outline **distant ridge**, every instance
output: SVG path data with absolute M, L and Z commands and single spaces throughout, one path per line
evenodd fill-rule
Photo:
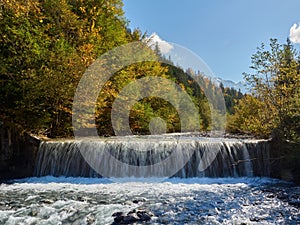
M 229 80 L 225 80 L 219 77 L 217 78 L 215 78 L 215 82 L 220 85 L 222 83 L 224 87 L 230 88 L 234 88 L 235 90 L 239 90 L 243 93 L 245 93 L 249 92 L 246 87 L 245 84 L 246 84 L 245 81 L 236 82 Z

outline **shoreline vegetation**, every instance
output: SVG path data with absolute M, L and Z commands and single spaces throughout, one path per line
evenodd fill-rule
M 5 0 L 0 2 L 0 87 L 0 121 L 6 126 L 18 131 L 20 136 L 26 132 L 52 139 L 72 136 L 72 102 L 79 81 L 87 68 L 99 57 L 106 52 L 118 46 L 135 41 L 145 41 L 147 35 L 138 29 L 132 30 L 128 29 L 128 22 L 124 15 L 122 0 L 94 1 L 66 0 L 27 0 Z M 226 131 L 232 135 L 247 135 L 259 138 L 271 139 L 271 151 L 274 167 L 279 169 L 272 176 L 281 176 L 300 183 L 300 102 L 300 55 L 289 40 L 282 45 L 275 39 L 270 39 L 269 45 L 262 44 L 252 56 L 251 61 L 252 73 L 243 75 L 250 93 L 244 94 L 237 90 L 216 85 L 201 72 L 190 69 L 185 70 L 174 66 L 171 59 L 164 59 L 169 63 L 149 62 L 137 63 L 126 67 L 111 77 L 100 93 L 96 105 L 95 124 L 89 123 L 83 124 L 87 129 L 96 126 L 99 136 L 114 136 L 111 121 L 111 108 L 120 91 L 130 82 L 149 76 L 160 76 L 174 81 L 190 96 L 199 113 L 199 130 L 205 134 L 212 130 L 211 111 L 208 99 L 198 85 L 200 82 L 208 91 L 209 96 L 224 95 L 227 119 Z M 180 118 L 174 107 L 169 103 L 158 97 L 148 97 L 137 102 L 130 111 L 129 121 L 133 134 L 149 134 L 149 123 L 152 118 L 159 117 L 166 121 L 167 133 L 180 132 Z M 159 57 L 163 57 L 157 45 L 153 52 Z

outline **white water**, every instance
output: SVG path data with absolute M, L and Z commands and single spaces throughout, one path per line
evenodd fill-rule
M 164 136 L 120 137 L 115 137 L 103 139 L 93 139 L 71 140 L 45 142 L 41 143 L 38 155 L 37 165 L 35 171 L 35 176 L 73 176 L 96 177 L 102 176 L 107 177 L 168 177 L 172 176 L 184 178 L 189 177 L 216 177 L 269 176 L 269 155 L 268 144 L 266 140 L 248 140 L 213 138 L 205 138 L 197 136 L 182 136 L 178 137 L 169 135 Z
M 300 219 L 300 211 L 282 196 L 292 192 L 293 198 L 300 201 L 300 188 L 295 188 L 288 184 L 281 181 L 265 178 L 258 178 L 253 176 L 267 176 L 269 172 L 269 155 L 267 142 L 263 140 L 245 140 L 214 138 L 204 138 L 193 136 L 180 137 L 180 140 L 174 139 L 174 135 L 162 137 L 140 137 L 112 138 L 96 140 L 90 139 L 77 141 L 71 140 L 47 142 L 42 143 L 39 150 L 38 160 L 35 172 L 36 177 L 13 181 L 9 184 L 0 184 L 0 224 L 11 225 L 46 225 L 50 224 L 93 225 L 112 224 L 114 220 L 112 214 L 119 211 L 126 213 L 134 209 L 139 209 L 150 211 L 155 215 L 150 222 L 144 224 L 286 224 L 297 224 Z M 78 143 L 93 159 L 99 157 L 99 151 L 107 151 L 116 159 L 131 165 L 146 165 L 153 163 L 158 163 L 168 157 L 174 149 L 184 152 L 192 152 L 190 160 L 176 171 L 175 178 L 163 180 L 164 173 L 159 170 L 154 171 L 158 178 L 142 178 L 147 173 L 141 173 L 139 178 L 134 177 L 128 178 L 128 174 L 136 175 L 125 169 L 120 171 L 112 162 L 100 159 L 96 166 L 102 166 L 107 172 L 116 171 L 118 176 L 112 180 L 101 178 L 91 178 L 99 176 L 85 161 L 78 148 Z M 205 151 L 218 153 L 212 162 L 203 156 Z M 183 158 L 174 158 L 173 164 L 182 163 Z M 214 177 L 224 178 L 207 178 L 207 176 Z
M 31 178 L 15 181 L 11 184 L 0 184 L 0 224 L 10 225 L 15 224 L 35 224 L 39 225 L 58 224 L 111 224 L 113 220 L 112 214 L 117 211 L 128 212 L 134 208 L 152 211 L 156 216 L 147 224 L 297 224 L 300 220 L 300 213 L 298 209 L 277 197 L 276 192 L 288 192 L 292 189 L 288 184 L 268 178 L 193 178 L 185 179 L 175 178 L 156 183 L 156 178 L 148 179 L 122 178 L 116 183 L 100 178 L 43 177 L 39 178 Z

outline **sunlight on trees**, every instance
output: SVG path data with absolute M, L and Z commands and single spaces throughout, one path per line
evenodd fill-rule
M 257 52 L 252 57 L 252 64 L 251 68 L 254 72 L 250 74 L 244 74 L 244 77 L 248 84 L 251 90 L 251 96 L 247 96 L 241 100 L 235 110 L 235 114 L 231 119 L 228 128 L 231 131 L 246 133 L 252 133 L 259 136 L 269 136 L 271 135 L 289 140 L 298 140 L 300 132 L 300 107 L 299 102 L 300 80 L 300 54 L 294 48 L 289 40 L 284 44 L 279 44 L 276 39 L 271 39 L 269 49 L 263 44 L 257 48 Z

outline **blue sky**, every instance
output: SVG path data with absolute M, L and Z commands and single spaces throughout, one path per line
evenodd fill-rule
M 251 56 L 262 42 L 267 43 L 270 38 L 277 38 L 281 44 L 289 37 L 291 28 L 294 24 L 295 38 L 300 43 L 300 30 L 298 24 L 300 24 L 300 0 L 189 0 L 124 0 L 124 9 L 126 18 L 130 21 L 130 28 L 138 28 L 143 32 L 147 32 L 149 35 L 155 32 L 164 40 L 181 45 L 193 51 L 205 61 L 214 73 L 215 76 L 240 82 L 243 79 L 242 72 L 250 72 L 249 67 L 251 63 Z M 295 44 L 296 48 L 300 50 L 300 44 Z

